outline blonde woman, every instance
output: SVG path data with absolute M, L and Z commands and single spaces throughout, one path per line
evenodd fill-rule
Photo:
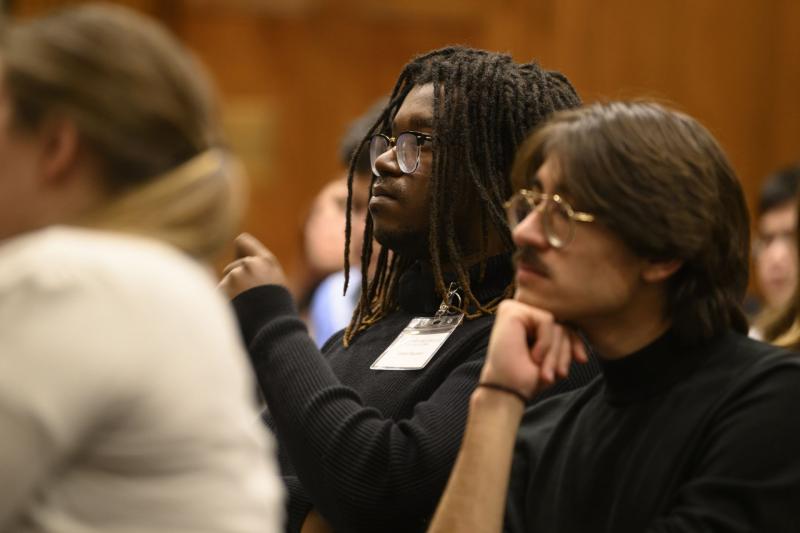
M 236 161 L 224 150 L 209 85 L 188 53 L 156 23 L 119 7 L 83 6 L 30 22 L 13 24 L 0 30 L 0 436 L 0 532 L 277 532 L 283 500 L 268 438 L 258 425 L 250 370 L 226 302 L 216 291 L 205 263 L 229 237 L 238 219 L 239 187 Z

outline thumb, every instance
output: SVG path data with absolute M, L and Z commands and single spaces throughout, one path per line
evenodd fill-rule
M 249 233 L 242 233 L 234 240 L 235 252 L 237 258 L 243 258 L 249 256 L 257 257 L 258 256 L 271 256 L 271 254 L 267 248 L 257 239 Z

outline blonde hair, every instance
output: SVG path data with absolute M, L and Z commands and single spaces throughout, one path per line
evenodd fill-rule
M 757 318 L 755 325 L 755 329 L 760 332 L 764 341 L 789 349 L 800 350 L 800 295 L 796 289 L 790 300 L 777 309 L 767 311 Z
M 800 322 L 796 319 L 792 324 L 788 330 L 773 340 L 772 343 L 776 345 L 790 349 L 796 350 L 800 349 Z
M 231 238 L 240 223 L 239 216 L 243 209 L 245 179 L 238 160 L 222 150 L 212 149 L 200 154 L 191 160 L 140 187 L 135 188 L 101 208 L 90 213 L 79 223 L 86 226 L 147 235 L 169 243 L 198 259 L 210 261 Z
M 198 258 L 209 259 L 234 234 L 242 208 L 243 180 L 241 167 L 225 148 L 213 91 L 203 69 L 186 49 L 157 22 L 118 5 L 80 5 L 31 21 L 14 23 L 3 29 L 0 40 L 4 80 L 13 104 L 13 126 L 25 130 L 35 130 L 53 116 L 74 123 L 86 148 L 100 163 L 102 181 L 110 196 L 109 204 L 87 215 L 84 222 L 88 225 L 143 234 L 164 240 Z

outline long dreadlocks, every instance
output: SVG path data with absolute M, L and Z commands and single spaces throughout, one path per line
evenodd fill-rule
M 432 82 L 434 98 L 433 135 L 433 168 L 430 185 L 429 251 L 437 292 L 444 297 L 446 290 L 442 269 L 444 257 L 453 268 L 463 293 L 462 310 L 475 309 L 468 319 L 493 312 L 503 297 L 511 294 L 511 284 L 502 297 L 490 302 L 480 302 L 472 292 L 463 252 L 466 247 L 457 234 L 456 214 L 460 205 L 476 205 L 481 234 L 478 257 L 481 257 L 481 273 L 485 270 L 486 251 L 491 231 L 498 233 L 506 250 L 513 249 L 513 245 L 502 205 L 512 192 L 509 175 L 516 149 L 530 131 L 555 111 L 579 106 L 580 100 L 567 78 L 558 72 L 545 71 L 536 63 L 516 64 L 509 55 L 455 46 L 433 51 L 415 58 L 404 67 L 383 112 L 362 141 L 356 154 L 366 147 L 372 134 L 389 132 L 394 117 L 412 88 Z M 368 270 L 373 250 L 373 221 L 367 215 L 361 261 L 363 285 L 360 299 L 343 339 L 345 347 L 358 334 L 396 308 L 398 280 L 414 260 L 383 247 L 379 254 L 374 275 L 368 280 Z M 345 250 L 345 275 L 349 269 L 353 178 L 356 161 L 354 156 L 349 170 Z

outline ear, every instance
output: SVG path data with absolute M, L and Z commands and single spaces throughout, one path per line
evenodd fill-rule
M 663 261 L 659 261 L 647 260 L 642 273 L 642 278 L 649 283 L 659 283 L 664 281 L 675 273 L 682 267 L 684 262 L 682 260 L 674 259 L 673 260 Z
M 44 182 L 50 186 L 62 187 L 75 176 L 74 170 L 79 161 L 80 136 L 76 127 L 71 121 L 60 119 L 54 119 L 45 123 L 39 132 L 41 144 L 41 169 Z

